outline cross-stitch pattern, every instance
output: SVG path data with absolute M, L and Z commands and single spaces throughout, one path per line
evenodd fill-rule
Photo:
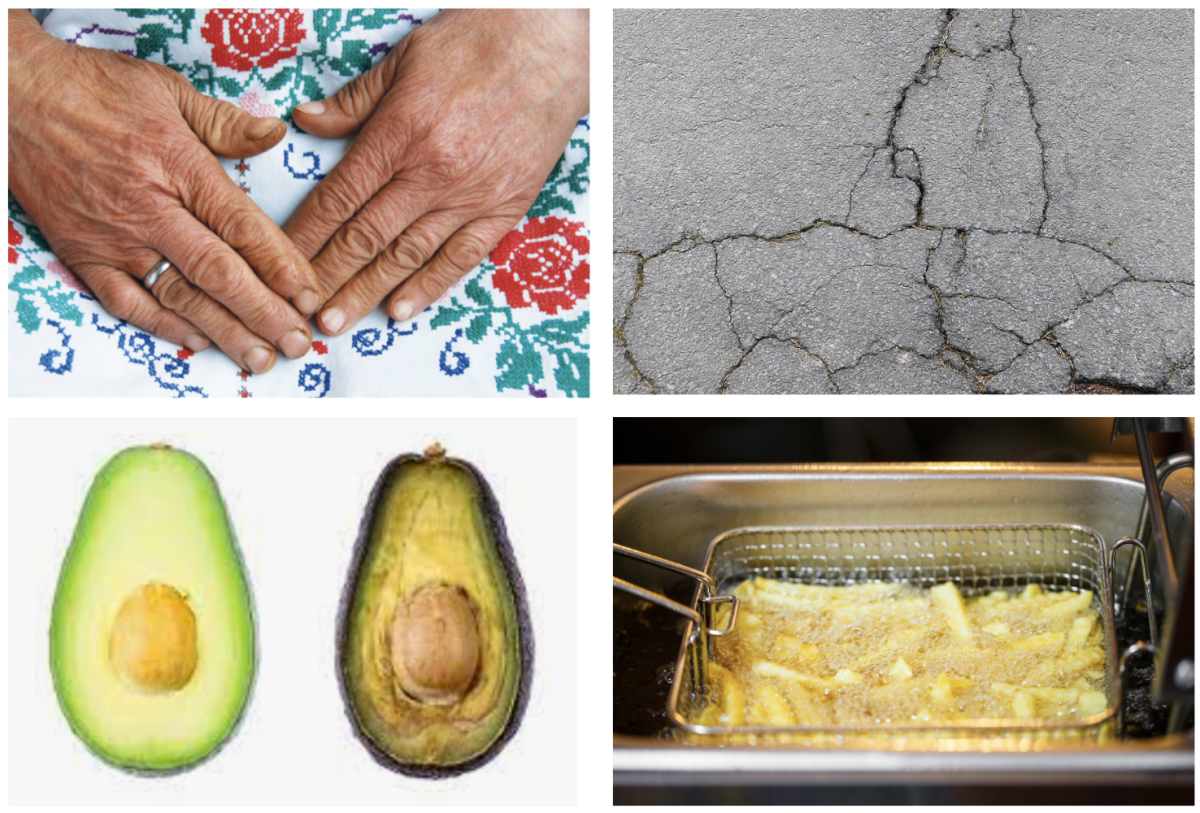
M 110 316 L 59 259 L 13 197 L 9 196 L 10 394 L 45 396 L 87 395 L 191 397 L 305 397 L 437 395 L 541 397 L 589 395 L 590 304 L 589 119 L 584 118 L 528 214 L 482 263 L 425 312 L 400 325 L 389 318 L 382 306 L 341 337 L 328 337 L 315 330 L 312 352 L 297 361 L 280 358 L 273 371 L 259 377 L 245 372 L 214 348 L 196 355 Z M 46 30 L 62 39 L 158 62 L 184 74 L 200 92 L 234 103 L 256 116 L 281 116 L 290 126 L 284 141 L 266 154 L 246 159 L 221 159 L 228 173 L 270 217 L 281 224 L 345 153 L 353 139 L 322 139 L 303 133 L 290 121 L 294 105 L 328 97 L 349 80 L 376 64 L 402 37 L 434 16 L 434 11 L 369 9 L 137 10 L 54 10 L 44 20 Z

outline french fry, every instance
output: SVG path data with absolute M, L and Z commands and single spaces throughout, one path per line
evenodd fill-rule
M 1096 623 L 1096 617 L 1094 613 L 1091 615 L 1074 619 L 1072 623 L 1072 627 L 1068 636 L 1067 645 L 1068 651 L 1077 651 L 1086 646 L 1089 637 Z
M 1025 691 L 1019 689 L 1014 693 L 1012 705 L 1014 716 L 1018 718 L 1032 718 L 1036 716 L 1036 704 L 1032 695 Z
M 813 676 L 804 674 L 797 671 L 763 659 L 755 659 L 750 670 L 755 674 L 764 677 L 772 677 L 787 681 L 823 688 L 833 688 L 837 686 L 832 679 Z
M 1011 635 L 1008 625 L 1002 622 L 995 622 L 983 627 L 983 631 L 988 633 L 997 637 L 1006 638 Z
M 1053 648 L 1057 648 L 1061 646 L 1065 637 L 1063 632 L 1047 632 L 1038 634 L 1013 642 L 1009 645 L 1012 649 L 1021 650 L 1029 650 Z
M 776 636 L 770 652 L 771 660 L 782 663 L 804 664 L 811 661 L 819 656 L 819 649 L 814 644 L 803 642 L 791 635 L 781 634 Z
M 833 679 L 834 683 L 845 684 L 861 684 L 864 680 L 863 676 L 859 673 L 849 669 L 844 668 L 837 671 Z
M 1096 691 L 1088 691 L 1081 694 L 1078 701 L 1080 709 L 1089 714 L 1095 714 L 1105 710 L 1108 705 L 1108 699 L 1104 693 Z
M 962 597 L 956 585 L 952 582 L 947 582 L 929 589 L 934 601 L 942 611 L 944 617 L 953 634 L 960 640 L 971 641 L 972 635 L 969 623 L 967 619 Z
M 767 685 L 760 685 L 754 694 L 753 701 L 747 710 L 747 722 L 752 725 L 790 726 L 795 724 L 795 717 L 788 703 L 775 687 Z
M 1062 676 L 1082 671 L 1103 661 L 1104 657 L 1104 651 L 1097 647 L 1089 647 L 1077 652 L 1068 654 L 1059 659 L 1050 661 L 1039 666 L 1032 670 L 1027 679 L 1035 683 L 1046 683 L 1057 679 Z
M 898 658 L 887 672 L 889 679 L 893 681 L 905 681 L 913 677 L 914 672 L 907 662 L 902 658 Z
M 945 706 L 953 704 L 954 699 L 953 695 L 952 686 L 949 677 L 946 673 L 940 673 L 936 679 L 931 689 L 930 694 L 935 703 Z
M 745 697 L 740 683 L 734 675 L 728 670 L 716 663 L 709 663 L 710 680 L 714 680 L 720 687 L 721 724 L 725 725 L 736 726 L 745 724 L 746 714 L 746 708 Z
M 1067 598 L 1060 600 L 1041 611 L 1042 616 L 1047 618 L 1070 617 L 1086 610 L 1091 606 L 1093 595 L 1089 589 L 1075 594 L 1068 594 Z

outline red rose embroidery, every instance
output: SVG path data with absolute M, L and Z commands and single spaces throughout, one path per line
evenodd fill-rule
M 10 264 L 14 264 L 18 263 L 19 257 L 14 247 L 23 244 L 23 236 L 15 228 L 11 220 L 9 222 L 9 260 Z
M 302 28 L 303 14 L 300 10 L 276 9 L 255 10 L 235 9 L 217 9 L 207 12 L 201 32 L 203 39 L 213 45 L 212 57 L 214 64 L 240 71 L 251 71 L 255 65 L 261 68 L 272 68 L 279 60 L 295 56 L 298 44 L 306 37 L 306 31 Z
M 503 292 L 510 308 L 523 308 L 535 304 L 544 314 L 553 315 L 560 310 L 571 310 L 576 302 L 588 295 L 590 290 L 589 243 L 584 224 L 555 217 L 533 218 L 520 229 L 511 232 L 490 252 L 489 259 L 497 267 L 492 279 L 494 288 Z

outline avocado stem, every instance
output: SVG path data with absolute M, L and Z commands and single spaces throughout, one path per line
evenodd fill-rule
M 426 462 L 437 462 L 445 458 L 446 453 L 444 448 L 436 441 L 424 450 L 423 457 Z
M 148 449 L 159 451 L 170 451 L 174 449 L 169 443 L 163 442 L 157 442 L 149 445 Z

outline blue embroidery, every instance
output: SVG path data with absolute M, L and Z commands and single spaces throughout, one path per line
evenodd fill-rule
M 590 124 L 588 118 L 584 118 L 577 121 L 577 126 L 583 126 L 590 131 Z
M 107 328 L 100 324 L 98 314 L 91 314 L 92 324 L 102 333 L 119 336 L 118 347 L 132 363 L 146 366 L 150 375 L 162 389 L 175 392 L 178 398 L 184 397 L 189 393 L 194 393 L 206 398 L 209 397 L 202 388 L 194 385 L 181 385 L 165 380 L 164 376 L 179 380 L 189 373 L 190 365 L 186 361 L 168 353 L 157 354 L 155 341 L 149 334 L 139 331 L 125 333 L 129 323 L 122 320 L 117 322 L 112 328 Z
M 369 328 L 356 332 L 352 338 L 352 348 L 362 356 L 378 356 L 392 347 L 396 336 L 404 336 L 411 335 L 417 331 L 418 323 L 413 321 L 409 330 L 402 330 L 397 327 L 395 320 L 389 317 L 387 325 L 387 342 L 381 347 L 374 346 L 381 341 L 383 334 L 379 328 Z
M 467 370 L 470 365 L 470 360 L 462 351 L 452 350 L 452 346 L 457 339 L 463 337 L 463 328 L 457 328 L 454 335 L 448 342 L 439 357 L 439 365 L 441 370 L 449 376 L 456 376 L 461 375 Z M 455 367 L 452 368 L 447 365 L 447 354 L 452 352 L 455 357 Z
M 294 144 L 290 143 L 286 147 L 283 157 L 284 166 L 291 174 L 295 179 L 305 179 L 320 180 L 326 177 L 324 173 L 317 173 L 321 166 L 320 157 L 316 152 L 312 151 L 303 153 L 303 157 L 312 159 L 313 166 L 302 173 L 291 167 L 289 157 L 294 151 Z
M 62 347 L 67 349 L 62 365 L 54 366 L 54 360 L 63 355 L 61 350 L 55 349 L 49 350 L 40 357 L 39 362 L 43 368 L 52 373 L 62 375 L 67 372 L 71 371 L 75 349 L 69 347 L 70 336 L 56 320 L 47 320 L 47 324 L 55 328 L 62 337 Z
M 300 371 L 298 383 L 305 392 L 315 392 L 320 388 L 319 398 L 325 397 L 329 392 L 331 380 L 331 372 L 321 363 L 309 363 Z

